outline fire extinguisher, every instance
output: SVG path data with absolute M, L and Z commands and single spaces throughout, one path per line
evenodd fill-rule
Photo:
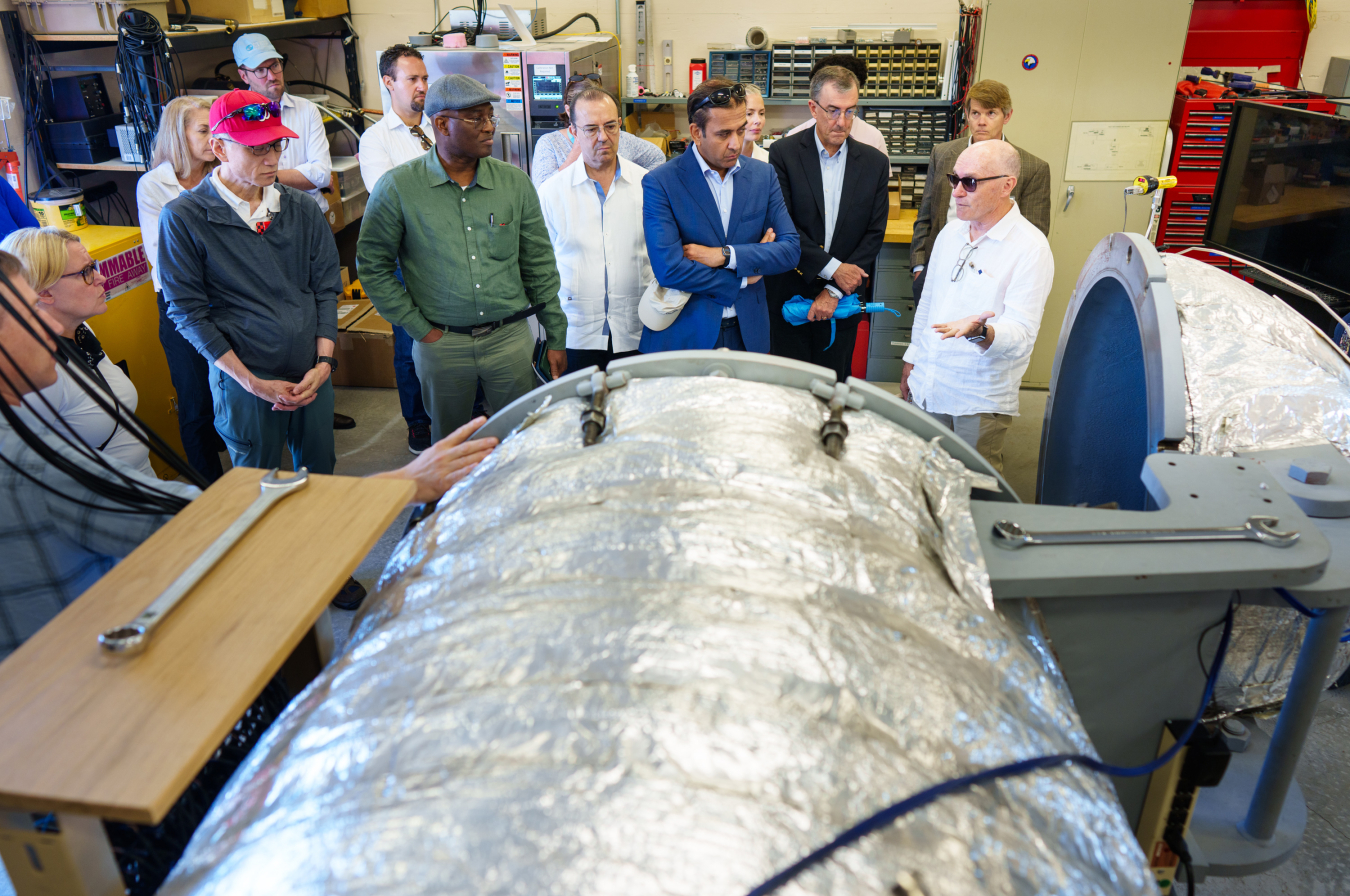
M 689 68 L 689 91 L 691 92 L 707 78 L 707 64 L 706 60 L 700 59 L 692 59 Z
M 4 159 L 5 178 L 18 195 L 23 199 L 24 193 L 19 176 L 19 162 L 16 154 L 10 153 L 2 153 L 0 157 Z

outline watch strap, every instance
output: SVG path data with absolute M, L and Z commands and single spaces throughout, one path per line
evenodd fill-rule
M 319 356 L 316 360 L 316 365 L 321 362 L 329 364 L 331 371 L 336 372 L 338 368 L 338 364 L 335 358 L 331 356 Z

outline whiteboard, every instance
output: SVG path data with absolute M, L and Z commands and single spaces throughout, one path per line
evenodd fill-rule
M 1168 121 L 1138 121 L 1082 122 L 1074 121 L 1072 127 L 1065 177 L 1065 181 L 1131 181 L 1139 175 L 1158 175 Z

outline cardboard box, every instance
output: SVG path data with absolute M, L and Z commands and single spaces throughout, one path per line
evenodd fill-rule
M 349 13 L 349 0 L 297 0 L 296 7 L 296 13 L 298 17 L 321 18 L 338 17 Z
M 285 20 L 285 12 L 283 0 L 191 0 L 193 16 L 221 19 L 231 19 L 239 23 L 252 24 Z M 171 0 L 171 11 L 176 14 L 185 14 L 181 0 Z M 232 72 L 230 77 L 238 77 Z
M 349 297 L 339 299 L 337 308 L 338 324 L 339 331 L 344 331 L 348 329 L 372 310 L 373 306 L 368 299 L 353 299 Z
M 387 388 L 397 388 L 394 370 L 394 350 L 392 325 L 382 318 L 367 298 L 339 304 L 356 304 L 364 307 L 364 311 L 357 309 L 350 312 L 351 322 L 345 327 L 340 323 L 335 357 L 340 367 L 331 378 L 335 386 L 349 386 Z

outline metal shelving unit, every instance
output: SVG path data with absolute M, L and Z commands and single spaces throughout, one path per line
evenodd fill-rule
M 858 104 L 863 107 L 942 107 L 951 105 L 950 100 L 939 98 L 861 98 Z M 620 99 L 625 107 L 638 108 L 671 105 L 682 105 L 686 103 L 687 97 L 645 97 L 637 98 L 625 97 Z M 805 106 L 809 99 L 801 98 L 764 97 L 765 105 Z

